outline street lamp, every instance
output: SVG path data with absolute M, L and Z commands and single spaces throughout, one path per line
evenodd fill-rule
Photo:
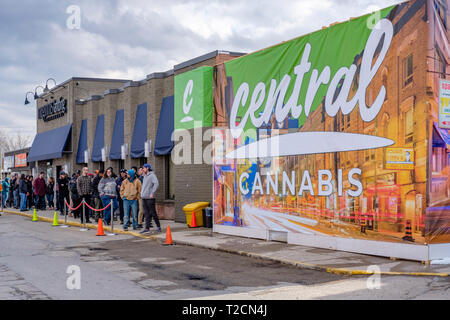
M 53 80 L 55 84 L 55 86 L 57 85 L 56 81 L 52 78 L 48 78 L 50 79 L 47 79 L 45 88 L 44 89 L 44 93 L 47 93 L 49 90 L 48 86 L 48 82 L 49 80 Z
M 38 85 L 35 89 L 34 95 L 34 99 L 37 100 L 39 97 L 38 93 L 37 95 L 37 90 L 39 87 L 42 88 L 44 91 L 44 87 L 43 87 L 39 85 L 39 86 Z
M 31 93 L 34 97 L 34 95 L 33 92 L 30 91 L 26 93 L 26 97 L 25 100 L 24 105 L 26 105 L 30 104 L 29 100 L 27 99 L 27 95 Z

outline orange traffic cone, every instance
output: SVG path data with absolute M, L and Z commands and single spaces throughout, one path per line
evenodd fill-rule
M 166 232 L 166 239 L 164 245 L 173 245 L 173 243 L 171 233 L 170 227 L 168 224 Z
M 195 211 L 193 211 L 191 220 L 191 224 L 190 227 L 192 228 L 197 227 L 197 225 Z
M 98 227 L 96 236 L 105 236 L 104 232 L 103 227 L 102 219 L 100 218 L 98 222 Z

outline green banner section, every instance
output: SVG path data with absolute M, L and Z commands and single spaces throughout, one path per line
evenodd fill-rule
M 204 66 L 176 76 L 175 79 L 175 89 L 174 87 L 175 97 L 174 126 L 175 130 L 199 128 L 200 127 L 212 127 L 213 119 L 213 67 Z
M 342 83 L 346 75 L 351 73 L 342 71 L 343 67 L 350 68 L 353 64 L 358 67 L 355 78 L 349 90 L 350 97 L 356 93 L 359 83 L 359 67 L 369 36 L 380 27 L 377 23 L 388 16 L 394 6 L 380 10 L 380 11 L 344 22 L 271 47 L 266 49 L 231 60 L 224 63 L 228 86 L 231 86 L 235 102 L 239 104 L 234 106 L 237 113 L 229 121 L 238 123 L 243 120 L 245 125 L 242 129 L 247 132 L 247 136 L 256 127 L 254 123 L 261 123 L 263 128 L 266 122 L 261 119 L 275 121 L 275 105 L 303 105 L 301 113 L 296 115 L 289 114 L 285 116 L 286 121 L 296 119 L 295 125 L 301 128 L 305 121 L 323 102 L 333 79 L 339 70 L 339 77 L 342 81 L 336 87 L 343 86 L 347 90 Z M 268 104 L 273 105 L 272 114 L 267 114 L 269 108 L 265 108 Z M 243 142 L 246 135 L 243 131 L 241 138 Z M 232 111 L 232 101 L 227 109 Z M 253 118 L 260 118 L 260 120 L 249 121 Z M 296 101 L 289 101 L 293 96 Z M 250 108 L 251 116 L 247 115 Z M 301 77 L 302 81 L 295 81 Z

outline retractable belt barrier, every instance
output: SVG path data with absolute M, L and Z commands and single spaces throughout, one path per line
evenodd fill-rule
M 72 211 L 74 211 L 78 209 L 84 204 L 90 209 L 96 212 L 106 211 L 104 210 L 108 209 L 106 208 L 113 207 L 113 202 L 112 198 L 110 202 L 108 205 L 101 209 L 96 209 L 92 207 L 87 203 L 86 203 L 84 199 L 83 199 L 81 203 L 75 208 L 72 208 L 67 201 L 68 200 L 64 200 L 68 208 Z M 111 217 L 111 234 L 108 235 L 114 235 L 114 222 L 113 224 L 114 218 L 114 212 L 112 212 Z M 84 220 L 83 218 L 83 222 L 84 228 L 80 230 L 82 231 L 86 231 L 89 229 L 86 229 L 85 224 L 85 208 L 83 205 L 83 213 L 82 213 Z

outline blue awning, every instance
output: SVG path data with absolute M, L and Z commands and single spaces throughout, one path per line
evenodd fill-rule
M 85 159 L 84 152 L 88 149 L 87 138 L 87 119 L 83 119 L 81 124 L 80 133 L 77 152 L 76 163 L 79 164 L 85 163 Z
M 28 156 L 28 162 L 61 158 L 68 139 L 69 134 L 72 126 L 70 123 L 69 125 L 37 134 L 35 137 Z
M 158 127 L 155 144 L 154 155 L 157 156 L 162 156 L 170 154 L 174 146 L 172 136 L 174 129 L 174 96 L 170 96 L 164 98 L 162 102 Z
M 144 157 L 145 153 L 145 143 L 147 139 L 147 104 L 146 103 L 138 105 L 136 113 L 136 117 L 133 134 L 130 153 L 130 158 L 139 158 Z
M 105 116 L 103 115 L 99 115 L 97 119 L 96 129 L 95 132 L 93 145 L 92 150 L 92 155 L 91 160 L 94 162 L 101 162 L 102 160 L 102 152 L 101 152 L 105 145 L 104 142 L 104 122 Z
M 121 147 L 124 143 L 124 109 L 121 109 L 116 111 L 115 121 L 114 126 L 110 150 L 110 154 L 109 156 L 110 160 L 120 160 L 121 158 Z
M 449 134 L 447 129 L 439 128 L 438 124 L 434 121 L 434 130 L 432 136 L 432 146 L 434 147 L 438 147 L 450 149 L 450 134 Z

